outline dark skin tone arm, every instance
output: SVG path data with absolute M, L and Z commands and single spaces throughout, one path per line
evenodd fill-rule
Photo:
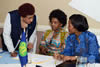
M 54 56 L 53 57 L 58 60 L 68 61 L 70 61 L 68 60 L 73 61 L 77 59 L 77 56 L 66 56 L 58 54 L 54 54 Z
M 32 43 L 28 43 L 28 48 L 27 46 L 28 50 L 29 51 L 33 48 L 33 44 Z M 10 52 L 11 57 L 16 57 L 18 53 L 15 51 L 14 52 Z
M 47 51 L 47 48 L 46 48 L 42 46 L 40 46 L 40 52 L 39 50 L 40 54 L 42 54 L 46 55 Z
M 33 44 L 32 43 L 28 43 L 28 46 L 27 47 L 29 52 L 32 48 L 33 50 Z
M 15 51 L 10 53 L 11 57 L 16 57 L 18 53 Z

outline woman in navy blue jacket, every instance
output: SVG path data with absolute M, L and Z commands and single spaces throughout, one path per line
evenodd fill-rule
M 3 45 L 1 46 L 3 46 L 3 50 L 11 52 L 10 53 L 12 57 L 17 56 L 16 50 L 18 50 L 18 47 L 17 46 L 19 43 L 21 36 L 22 33 L 24 28 L 26 29 L 25 33 L 26 33 L 27 42 L 28 46 L 28 49 L 31 50 L 33 49 L 34 51 L 35 53 L 35 49 L 34 50 L 33 47 L 35 48 L 36 47 L 37 38 L 36 35 L 36 21 L 35 8 L 32 4 L 28 3 L 25 3 L 21 5 L 18 9 L 19 10 L 14 10 L 9 12 L 6 18 L 4 26 L 3 36 L 2 41 L 3 41 Z

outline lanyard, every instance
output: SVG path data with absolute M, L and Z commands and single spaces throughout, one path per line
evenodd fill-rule
M 19 39 L 14 49 L 14 51 L 15 51 L 19 44 L 21 40 L 22 36 L 22 34 L 21 34 Z M 25 31 L 26 35 L 26 42 L 28 45 L 28 29 Z

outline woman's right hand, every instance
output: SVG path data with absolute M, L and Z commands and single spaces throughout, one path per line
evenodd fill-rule
M 54 53 L 53 57 L 58 60 L 62 60 L 63 57 L 64 56 L 57 53 Z
M 46 50 L 48 49 L 42 46 L 40 46 L 40 53 L 42 54 L 46 54 L 48 50 Z
M 11 57 L 16 57 L 17 56 L 17 52 L 15 51 L 10 53 Z

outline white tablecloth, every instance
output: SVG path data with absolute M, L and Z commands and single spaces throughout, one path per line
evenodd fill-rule
M 52 56 L 48 56 L 44 55 L 34 54 L 28 53 L 28 64 L 25 66 L 30 67 L 36 67 L 36 65 L 38 65 L 44 67 L 57 67 L 55 66 L 62 63 L 62 61 L 55 60 Z M 18 56 L 13 58 L 12 58 L 8 52 L 3 52 L 5 53 L 1 53 L 0 56 L 0 67 L 21 67 L 19 60 L 19 57 Z
M 27 65 L 25 66 L 28 67 L 36 67 L 36 65 L 38 65 L 44 67 L 56 67 L 56 65 L 58 65 L 62 63 L 62 61 L 55 60 L 52 56 L 48 56 L 44 55 L 34 54 L 28 53 L 28 60 L 29 60 Z M 19 57 L 18 56 L 13 58 L 11 57 L 10 56 L 8 52 L 3 52 L 5 53 L 0 53 L 0 67 L 21 67 L 19 60 Z M 100 64 L 94 63 L 96 64 L 87 64 L 87 67 L 100 67 Z M 84 66 L 79 66 L 82 67 Z M 86 67 L 86 66 L 85 65 L 85 67 Z

